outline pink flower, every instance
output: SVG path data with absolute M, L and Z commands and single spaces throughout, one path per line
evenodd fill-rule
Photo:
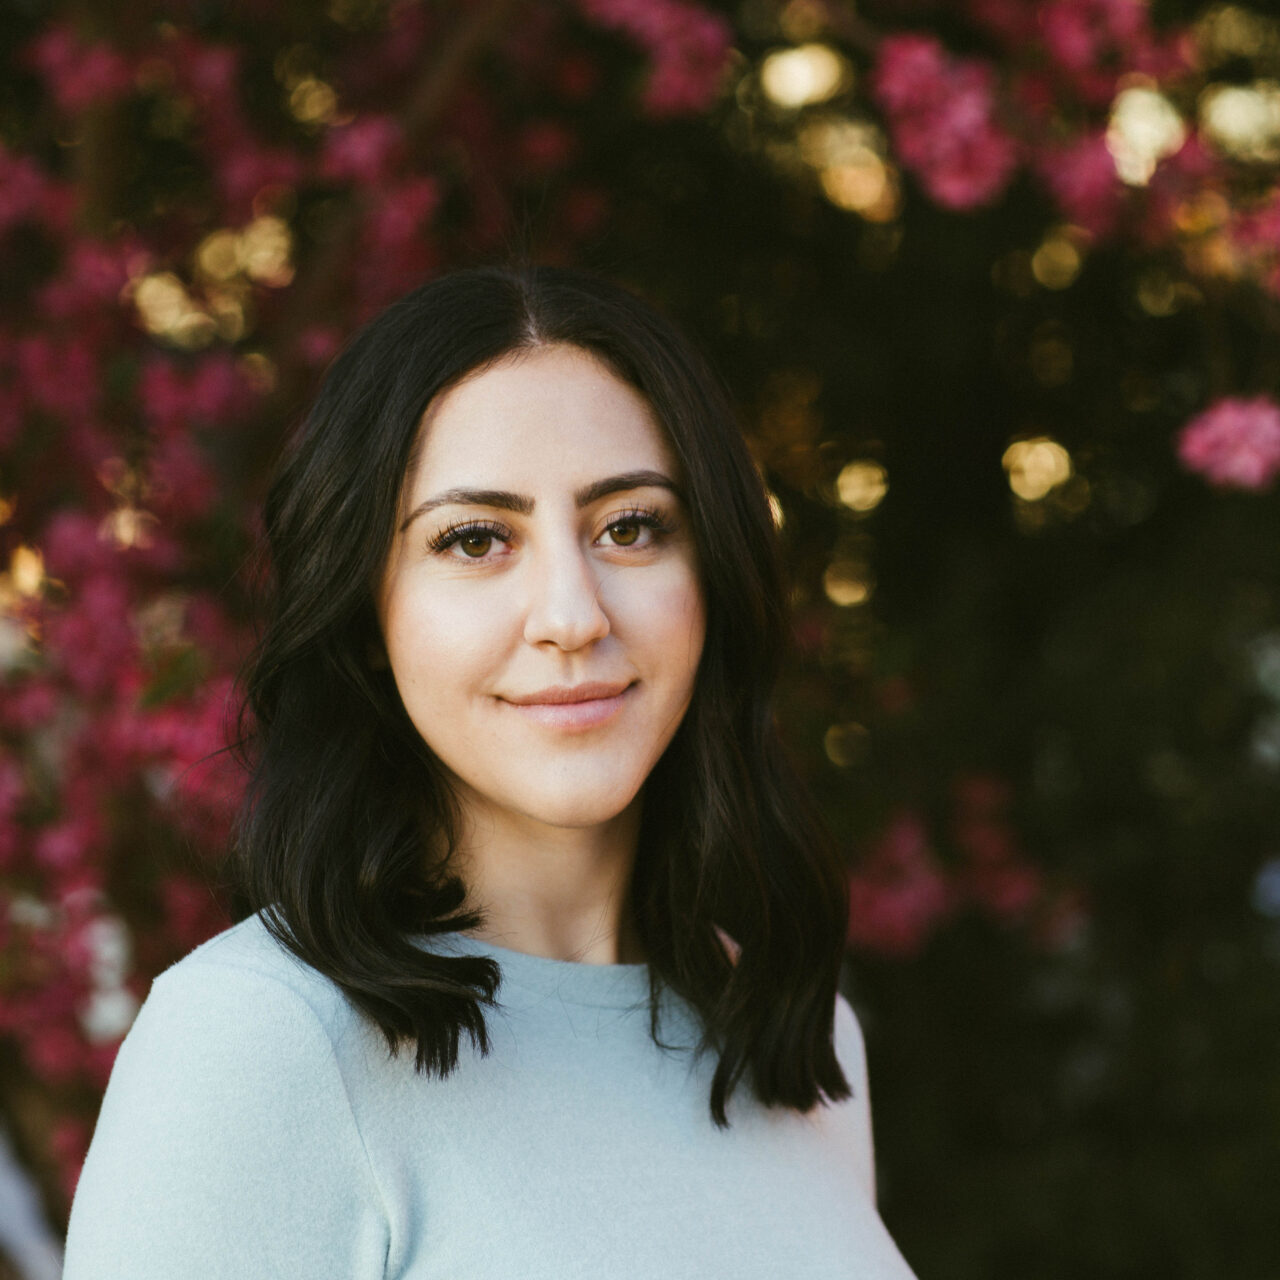
M 975 59 L 953 59 L 933 37 L 906 33 L 882 40 L 871 91 L 885 113 L 895 149 L 902 163 L 916 175 L 928 195 L 940 205 L 957 210 L 971 209 L 991 202 L 1004 192 L 1018 164 L 1018 148 L 1011 136 L 996 122 L 995 75 L 992 66 Z
M 130 619 L 130 592 L 123 582 L 114 576 L 96 575 L 83 583 L 67 606 L 49 615 L 45 631 L 45 649 L 80 693 L 86 696 L 111 695 L 122 674 L 131 668 L 136 657 L 137 646 Z
M 180 525 L 206 517 L 215 505 L 219 496 L 218 480 L 202 452 L 189 437 L 174 433 L 161 440 L 152 451 L 147 466 L 150 503 L 158 513 Z
M 41 830 L 35 840 L 35 857 L 38 864 L 58 873 L 93 863 L 101 853 L 103 834 L 96 815 L 78 814 Z
M 9 759 L 0 759 L 0 868 L 4 868 L 14 859 L 20 847 L 22 833 L 17 821 L 20 809 L 26 796 L 26 786 L 21 767 L 14 761 Z
M 706 111 L 714 100 L 722 82 L 732 44 L 732 28 L 724 17 L 683 0 L 578 0 L 585 16 L 605 28 L 621 31 L 647 52 L 653 65 L 641 99 L 647 113 L 657 117 Z
M 138 393 L 147 423 L 158 433 L 185 432 L 194 427 L 223 427 L 244 417 L 255 405 L 258 396 L 233 358 L 224 352 L 216 352 L 203 357 L 195 365 L 184 368 L 174 361 L 157 357 L 144 366 L 138 384 Z
M 302 331 L 297 340 L 298 354 L 305 363 L 315 368 L 322 368 L 330 362 L 340 349 L 342 344 L 342 335 L 336 328 L 318 325 Z
M 384 115 L 367 115 L 348 124 L 333 128 L 325 139 L 320 165 L 320 174 L 327 179 L 375 185 L 384 180 L 398 159 L 402 148 L 402 140 L 399 126 L 391 117 Z
M 49 575 L 69 583 L 76 583 L 93 574 L 112 572 L 115 568 L 115 553 L 109 544 L 99 536 L 99 521 L 82 510 L 65 509 L 53 514 L 40 537 L 40 546 L 44 556 L 46 569 Z
M 133 72 L 127 60 L 119 53 L 102 43 L 84 45 L 67 25 L 57 24 L 48 27 L 29 47 L 28 55 L 30 63 L 44 78 L 56 103 L 65 112 L 76 113 L 98 102 L 110 101 L 127 93 L 132 88 Z
M 1280 408 L 1267 396 L 1250 398 L 1227 397 L 1219 400 L 1189 421 L 1179 434 L 1176 447 L 1179 460 L 1188 470 L 1201 474 L 1216 488 L 1237 488 L 1258 491 L 1268 488 L 1280 471 Z
M 1142 0 L 1048 0 L 1037 7 L 1041 31 L 1045 45 L 1054 61 L 1065 70 L 1078 73 L 1094 68 L 1104 57 L 1115 52 L 1126 52 L 1147 30 L 1147 13 Z
M 55 713 L 58 703 L 58 691 L 52 683 L 38 676 L 32 676 L 19 681 L 11 678 L 0 697 L 0 721 L 19 732 L 27 732 L 50 721 Z
M 99 370 L 96 355 L 85 341 L 69 339 L 59 342 L 44 334 L 38 333 L 22 338 L 17 345 L 17 366 L 20 381 L 31 403 L 45 411 L 68 420 L 84 419 L 92 414 L 99 397 Z
M 1035 6 L 1024 0 L 968 0 L 967 8 L 973 21 L 1012 46 L 1026 45 L 1036 36 L 1037 30 Z
M 82 319 L 104 309 L 115 310 L 127 276 L 126 257 L 129 249 L 88 239 L 79 239 L 73 242 L 59 274 L 41 288 L 37 295 L 37 305 L 46 318 L 56 321 Z
M 903 812 L 890 825 L 859 868 L 849 879 L 850 903 L 849 941 L 890 956 L 906 957 L 916 953 L 953 906 L 953 893 L 928 844 L 927 833 L 918 815 Z
M 226 202 L 228 215 L 233 219 L 242 219 L 259 210 L 255 208 L 258 197 L 274 188 L 290 189 L 303 178 L 304 166 L 296 154 L 280 148 L 264 147 L 246 133 L 238 137 L 217 156 L 214 166 L 219 188 Z
M 19 223 L 35 220 L 44 215 L 56 185 L 31 158 L 14 155 L 0 143 L 0 235 Z
M 42 1022 L 28 1029 L 23 1037 L 23 1047 L 26 1060 L 37 1077 L 52 1084 L 64 1084 L 76 1081 L 80 1075 L 86 1050 L 83 1040 L 71 1026 L 60 1022 Z
M 438 183 L 431 177 L 421 175 L 396 184 L 384 192 L 369 215 L 366 224 L 366 235 L 372 248 L 380 252 L 397 251 L 420 237 L 423 225 L 437 209 L 441 197 Z
M 979 864 L 966 869 L 961 881 L 963 888 L 970 898 L 997 918 L 1021 922 L 1042 891 L 1042 876 L 1037 868 L 1023 861 L 1007 861 L 988 864 Z
M 1116 228 L 1125 202 L 1125 188 L 1117 174 L 1114 161 L 1102 132 L 1080 135 L 1070 143 L 1044 149 L 1038 157 L 1037 172 L 1065 219 L 1100 239 L 1110 235 Z

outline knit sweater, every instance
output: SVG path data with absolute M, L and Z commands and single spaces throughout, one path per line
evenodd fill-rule
M 119 1052 L 73 1204 L 63 1280 L 437 1280 L 707 1280 L 910 1280 L 911 1273 L 877 1215 L 865 1057 L 858 1023 L 843 997 L 833 1011 L 836 1049 L 854 1096 L 807 1113 L 764 1107 L 741 1085 L 728 1102 L 728 1130 L 713 1125 L 708 1104 L 714 1056 L 695 1057 L 696 1014 L 667 992 L 659 1032 L 674 1051 L 659 1050 L 649 1034 L 647 966 L 583 964 L 535 957 L 455 933 L 430 940 L 435 951 L 492 956 L 502 967 L 498 1009 L 486 1011 L 491 1052 L 482 1056 L 463 1035 L 457 1068 L 444 1079 L 415 1073 L 411 1049 L 392 1058 L 382 1035 L 331 982 L 280 947 L 254 915 L 205 943 L 157 978 Z

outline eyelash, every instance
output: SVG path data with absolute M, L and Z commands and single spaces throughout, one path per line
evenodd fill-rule
M 436 554 L 445 554 L 468 535 L 488 536 L 501 541 L 509 540 L 513 534 L 510 528 L 497 522 L 484 520 L 462 520 L 449 525 L 429 540 L 429 549 Z M 658 539 L 673 532 L 675 527 L 663 513 L 654 508 L 634 507 L 621 512 L 608 521 L 604 533 L 619 526 L 637 525 L 651 530 Z M 482 561 L 485 557 L 467 557 Z

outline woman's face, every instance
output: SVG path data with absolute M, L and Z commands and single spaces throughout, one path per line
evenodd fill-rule
M 397 533 L 379 591 L 378 614 L 390 666 L 408 714 L 427 745 L 451 772 L 464 811 L 560 827 L 590 827 L 613 820 L 633 801 L 689 707 L 706 627 L 694 545 L 675 459 L 645 398 L 596 359 L 573 345 L 553 345 L 522 352 L 462 381 L 437 398 L 424 416 L 419 461 L 406 483 Z

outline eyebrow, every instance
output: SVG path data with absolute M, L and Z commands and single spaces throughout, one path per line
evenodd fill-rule
M 467 505 L 488 507 L 511 511 L 523 515 L 531 515 L 535 508 L 535 499 L 508 491 L 460 487 L 446 490 L 429 498 L 416 507 L 399 528 L 402 533 L 420 516 L 440 507 L 448 505 Z M 577 490 L 574 495 L 575 506 L 580 509 L 588 506 L 611 494 L 646 487 L 664 488 L 679 498 L 683 495 L 674 481 L 660 472 L 642 469 L 622 473 L 595 481 Z

